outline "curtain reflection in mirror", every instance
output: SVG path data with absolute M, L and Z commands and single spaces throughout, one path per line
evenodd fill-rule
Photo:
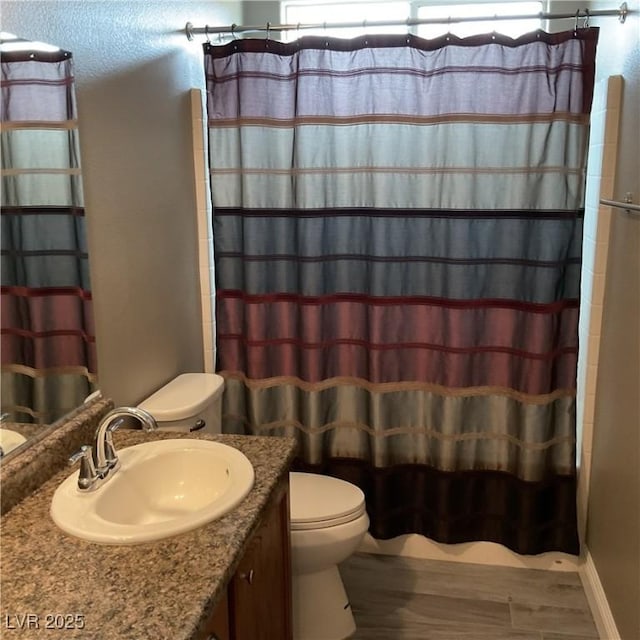
M 2 58 L 2 344 L 2 409 L 13 422 L 49 424 L 80 404 L 96 385 L 95 343 L 78 136 L 72 54 L 66 51 L 40 51 L 33 50 L 3 51 Z

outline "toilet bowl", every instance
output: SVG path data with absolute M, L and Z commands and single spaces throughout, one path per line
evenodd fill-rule
M 290 499 L 294 640 L 343 640 L 353 634 L 356 628 L 348 598 L 337 566 L 355 552 L 368 529 L 369 519 L 366 512 L 363 492 L 353 484 L 331 477 L 308 473 L 292 472 L 290 476 Z

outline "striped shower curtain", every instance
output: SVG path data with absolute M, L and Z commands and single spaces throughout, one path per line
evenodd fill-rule
M 291 44 L 251 39 L 205 48 L 216 289 L 217 368 L 226 380 L 223 420 L 227 432 L 297 436 L 299 443 L 298 468 L 332 474 L 360 485 L 366 493 L 372 536 L 383 539 L 416 532 L 441 542 L 494 541 L 526 554 L 555 550 L 576 553 L 576 368 L 585 162 L 593 84 L 597 28 L 555 34 L 535 32 L 515 40 L 495 34 L 461 39 L 450 35 L 430 41 L 411 36 L 366 36 L 350 40 L 306 36 Z
M 2 216 L 2 411 L 18 422 L 51 423 L 82 403 L 95 386 L 95 345 L 78 138 L 72 57 L 70 52 L 16 51 L 2 53 Z

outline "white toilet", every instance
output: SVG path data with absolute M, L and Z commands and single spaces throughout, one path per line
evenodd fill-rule
M 224 379 L 217 374 L 201 373 L 185 373 L 176 377 L 145 400 L 139 404 L 139 407 L 149 412 L 156 420 L 159 429 L 163 430 L 181 432 L 198 431 L 212 434 L 221 432 L 221 401 L 224 384 Z
M 353 484 L 331 477 L 314 474 L 291 472 L 290 477 L 290 503 L 294 640 L 343 640 L 354 633 L 355 625 L 349 602 L 337 566 L 355 552 L 369 527 L 363 492 Z M 217 374 L 188 373 L 179 375 L 138 405 L 156 419 L 159 429 L 178 432 L 197 431 L 212 433 L 221 433 L 221 399 L 225 380 Z
M 365 509 L 364 493 L 353 484 L 331 477 L 314 474 L 291 472 L 290 477 L 290 504 L 293 590 L 293 618 L 294 640 L 342 640 L 352 635 L 356 628 L 349 601 L 342 582 L 337 565 L 355 552 L 368 529 L 369 519 Z

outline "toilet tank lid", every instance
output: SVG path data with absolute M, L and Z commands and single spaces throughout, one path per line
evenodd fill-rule
M 186 373 L 178 376 L 159 389 L 155 393 L 139 404 L 139 407 L 149 412 L 158 421 L 168 422 L 193 417 L 203 410 L 221 394 L 224 386 L 224 379 L 217 374 L 203 373 Z

